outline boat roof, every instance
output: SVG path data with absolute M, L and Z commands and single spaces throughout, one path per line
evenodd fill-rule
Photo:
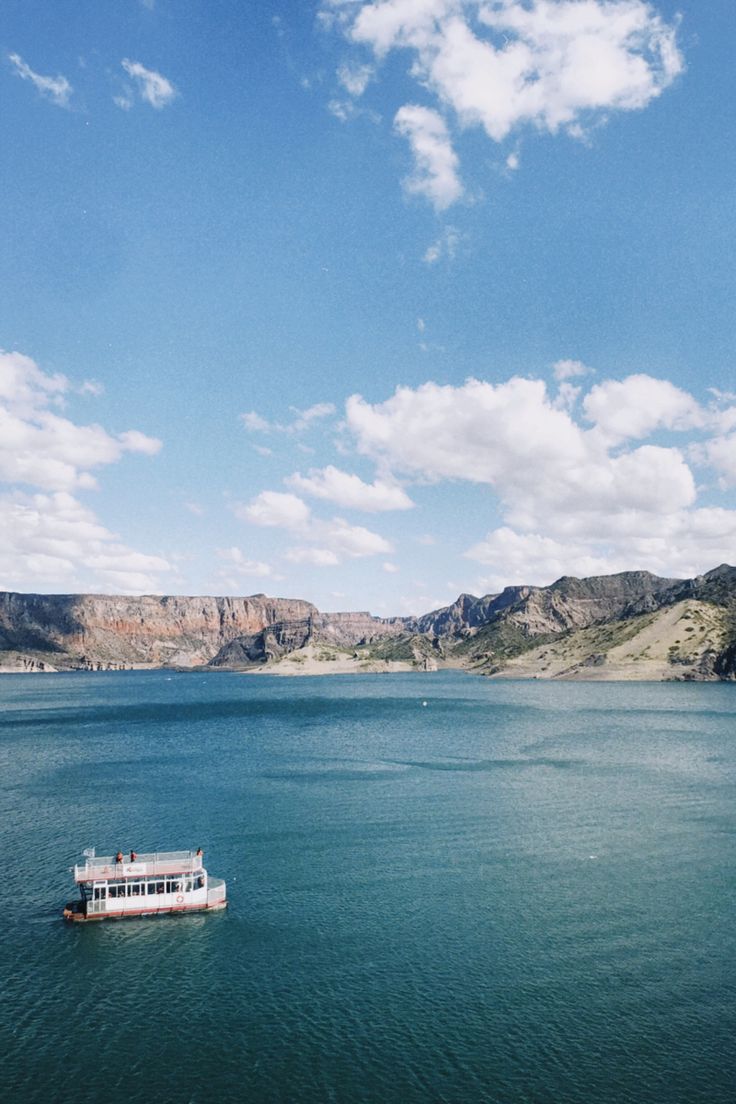
M 110 879 L 132 878 L 196 872 L 203 869 L 202 856 L 193 851 L 171 851 L 173 852 L 136 853 L 135 861 L 131 861 L 129 856 L 121 863 L 116 862 L 116 856 L 105 856 L 85 857 L 84 863 L 75 865 L 74 870 L 75 882 L 102 881 Z

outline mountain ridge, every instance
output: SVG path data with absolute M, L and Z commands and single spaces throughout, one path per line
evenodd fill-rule
M 417 617 L 378 618 L 365 611 L 325 613 L 306 600 L 272 598 L 262 593 L 244 597 L 185 596 L 47 595 L 0 592 L 0 671 L 102 670 L 157 667 L 275 671 L 432 669 L 443 666 L 459 667 L 496 677 L 615 678 L 732 679 L 736 677 L 736 568 L 723 564 L 692 579 L 674 579 L 636 571 L 584 578 L 563 576 L 548 586 L 515 585 L 482 597 L 464 593 L 449 605 Z

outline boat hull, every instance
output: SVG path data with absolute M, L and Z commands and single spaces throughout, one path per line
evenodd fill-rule
M 136 910 L 130 909 L 100 913 L 86 914 L 77 908 L 77 902 L 72 902 L 64 908 L 62 916 L 65 921 L 75 923 L 84 923 L 111 920 L 142 919 L 161 916 L 186 914 L 222 910 L 227 907 L 227 899 L 209 904 L 176 905 L 153 909 L 147 908 Z

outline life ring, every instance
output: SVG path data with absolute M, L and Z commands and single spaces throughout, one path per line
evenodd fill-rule
M 183 903 L 184 899 L 183 895 L 179 894 L 176 898 L 176 903 L 179 904 Z

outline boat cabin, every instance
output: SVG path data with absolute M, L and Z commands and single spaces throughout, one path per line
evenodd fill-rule
M 74 879 L 80 889 L 80 898 L 68 905 L 64 912 L 65 919 L 84 920 L 149 916 L 167 913 L 220 909 L 226 906 L 226 886 L 223 880 L 209 876 L 203 865 L 201 852 L 181 851 L 144 854 L 131 853 L 130 861 L 123 860 L 122 855 L 104 857 L 86 856 L 84 864 L 74 866 Z

